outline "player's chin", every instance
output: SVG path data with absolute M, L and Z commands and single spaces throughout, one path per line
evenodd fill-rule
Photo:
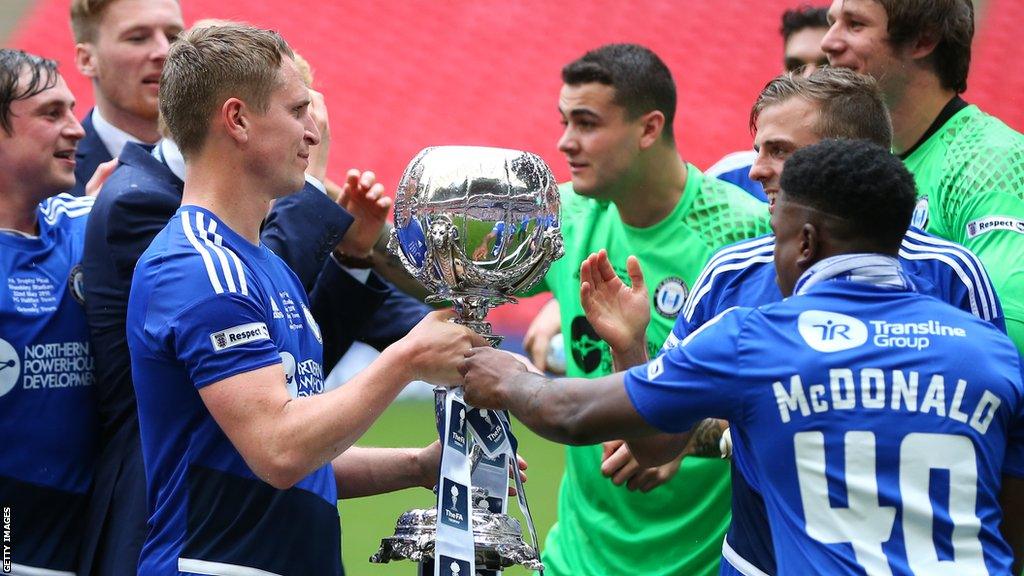
M 49 179 L 52 183 L 52 187 L 60 192 L 66 192 L 75 186 L 76 182 L 74 172 L 74 167 L 68 168 L 63 167 L 52 174 Z

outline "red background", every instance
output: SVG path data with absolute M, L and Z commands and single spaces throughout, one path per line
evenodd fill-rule
M 186 23 L 208 17 L 235 19 L 278 30 L 314 67 L 317 88 L 326 95 L 331 120 L 332 142 L 330 173 L 337 179 L 349 167 L 374 170 L 392 191 L 408 161 L 424 146 L 449 144 L 486 145 L 534 151 L 546 159 L 561 181 L 569 176 L 555 144 L 560 131 L 557 103 L 560 67 L 589 49 L 608 42 L 636 42 L 654 49 L 670 67 L 678 84 L 679 102 L 675 129 L 682 156 L 703 169 L 728 152 L 751 146 L 746 124 L 750 104 L 765 82 L 781 69 L 781 41 L 778 31 L 781 11 L 798 3 L 793 0 L 726 1 L 710 0 L 662 0 L 642 2 L 598 0 L 466 0 L 335 0 L 330 2 L 182 0 Z M 1024 129 L 1024 68 L 1012 36 L 1024 19 L 1024 1 L 989 0 L 980 14 L 967 97 L 1018 130 Z M 9 44 L 59 60 L 83 111 L 92 105 L 90 84 L 74 70 L 67 0 L 40 0 L 28 11 Z M 491 316 L 501 332 L 521 332 L 532 318 L 537 302 L 496 310 Z

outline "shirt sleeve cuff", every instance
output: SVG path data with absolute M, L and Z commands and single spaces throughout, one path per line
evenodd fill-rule
M 333 252 L 332 252 L 330 256 L 335 265 L 336 265 L 355 279 L 362 284 L 366 284 L 370 276 L 371 269 L 367 268 L 350 268 L 345 266 L 340 263 Z

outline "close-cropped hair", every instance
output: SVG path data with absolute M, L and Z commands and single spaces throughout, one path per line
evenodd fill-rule
M 70 19 L 75 43 L 82 43 L 94 41 L 99 22 L 108 6 L 119 0 L 72 0 L 70 8 Z
M 895 48 L 905 47 L 923 37 L 932 37 L 938 44 L 928 59 L 943 88 L 960 93 L 966 91 L 971 57 L 971 47 L 975 26 L 973 0 L 875 0 L 885 9 L 888 19 L 889 43 Z
M 74 41 L 78 43 L 85 43 L 95 41 L 97 30 L 105 12 L 108 8 L 120 0 L 71 0 L 70 11 L 70 18 Z
M 797 97 L 817 105 L 819 112 L 815 130 L 821 139 L 834 138 L 863 139 L 890 149 L 892 141 L 892 129 L 890 115 L 874 78 L 847 69 L 825 66 L 806 77 L 790 72 L 785 73 L 769 81 L 759 95 L 750 112 L 749 125 L 752 133 L 756 133 L 758 116 L 767 108 L 778 105 Z
M 59 77 L 56 61 L 18 50 L 5 48 L 0 50 L 0 126 L 7 135 L 12 134 L 11 113 L 10 109 L 13 102 L 29 98 L 55 86 Z M 27 78 L 22 77 L 27 71 Z
M 802 30 L 809 28 L 829 28 L 827 17 L 828 7 L 814 7 L 807 5 L 803 5 L 799 7 L 786 10 L 782 15 L 780 33 L 782 35 L 784 42 L 789 40 L 790 36 Z
M 228 98 L 237 97 L 260 114 L 266 112 L 273 92 L 280 84 L 279 70 L 284 58 L 292 58 L 293 54 L 289 46 L 278 33 L 241 24 L 227 24 L 193 28 L 182 34 L 171 46 L 161 77 L 159 93 L 160 114 L 172 138 L 186 157 L 200 150 L 207 136 L 210 118 Z
M 609 44 L 588 52 L 562 69 L 562 79 L 565 84 L 573 86 L 594 82 L 610 86 L 615 90 L 614 102 L 625 109 L 628 117 L 633 119 L 655 110 L 662 112 L 666 118 L 662 136 L 670 143 L 674 142 L 673 126 L 677 100 L 675 83 L 668 68 L 660 58 L 648 48 L 634 44 Z
M 916 189 L 913 177 L 900 159 L 881 146 L 865 140 L 841 140 L 827 140 L 799 149 L 788 158 L 781 176 L 780 186 L 787 202 L 794 202 L 842 220 L 834 224 L 837 235 L 896 252 L 910 223 L 917 199 Z

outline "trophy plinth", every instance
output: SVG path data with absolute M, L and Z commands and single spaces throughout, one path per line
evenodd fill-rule
M 543 570 L 537 551 L 523 541 L 521 524 L 509 515 L 488 512 L 485 491 L 474 488 L 474 501 L 472 520 L 475 549 L 475 561 L 478 569 L 498 570 L 519 564 L 530 570 Z M 394 535 L 383 539 L 379 549 L 369 560 L 375 563 L 386 563 L 392 560 L 406 559 L 421 563 L 433 559 L 437 519 L 437 509 L 412 509 L 398 518 Z
M 563 249 L 559 226 L 559 196 L 555 179 L 544 161 L 532 153 L 492 148 L 446 146 L 423 149 L 405 170 L 396 193 L 394 229 L 388 247 L 399 258 L 406 269 L 432 293 L 427 302 L 451 301 L 457 321 L 485 337 L 495 347 L 502 341 L 485 318 L 491 307 L 516 300 L 512 295 L 526 290 L 544 276 L 552 261 L 562 256 Z M 518 564 L 533 570 L 543 570 L 537 550 L 523 541 L 520 523 L 504 513 L 504 493 L 497 508 L 487 506 L 487 496 L 474 487 L 468 513 L 471 521 L 468 527 L 462 520 L 459 542 L 467 542 L 471 531 L 473 545 L 465 549 L 467 563 L 471 555 L 481 570 L 497 570 Z M 379 551 L 369 559 L 377 564 L 407 558 L 424 566 L 434 559 L 439 525 L 437 509 L 409 511 L 400 517 L 394 535 L 383 539 Z M 522 507 L 534 541 L 535 535 L 516 467 L 515 471 Z M 515 462 L 514 437 L 503 445 L 510 462 Z M 448 453 L 444 423 L 439 411 L 439 432 Z M 467 458 L 461 435 L 459 451 L 451 457 Z M 508 436 L 512 435 L 505 416 L 501 416 Z M 473 445 L 473 453 L 479 459 L 480 445 Z M 452 562 L 452 573 L 458 572 L 458 562 Z

